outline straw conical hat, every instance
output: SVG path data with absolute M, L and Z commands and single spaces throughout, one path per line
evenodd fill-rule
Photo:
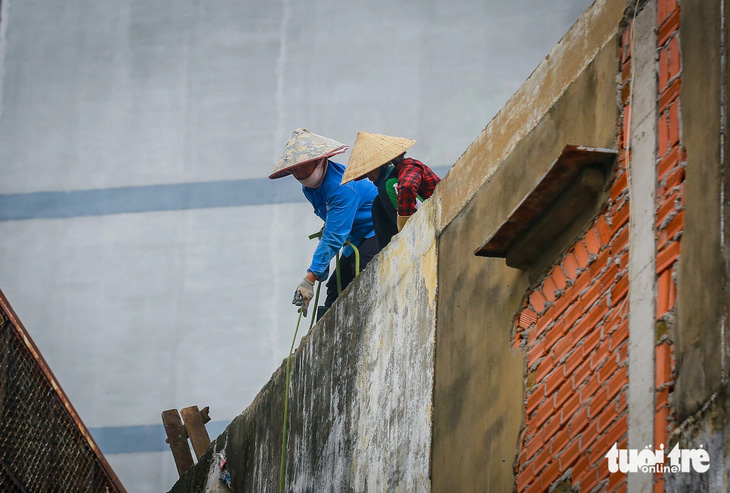
M 358 132 L 354 146 L 342 179 L 342 184 L 357 179 L 402 154 L 414 144 L 414 140 L 372 133 L 362 132 Z
M 303 128 L 294 131 L 286 145 L 283 153 L 274 167 L 273 171 L 269 178 L 274 179 L 282 177 L 290 174 L 294 168 L 324 157 L 329 157 L 346 151 L 349 147 L 346 145 L 334 140 L 311 132 Z

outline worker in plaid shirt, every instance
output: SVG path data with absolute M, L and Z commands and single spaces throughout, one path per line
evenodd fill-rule
M 378 199 L 373 201 L 372 213 L 375 231 L 381 249 L 389 242 L 391 237 L 402 229 L 408 219 L 415 213 L 421 202 L 431 196 L 440 179 L 430 168 L 418 160 L 405 157 L 405 151 L 415 143 L 413 140 L 363 132 L 359 132 L 353 148 L 352 153 L 343 177 L 342 183 L 367 177 L 378 187 Z

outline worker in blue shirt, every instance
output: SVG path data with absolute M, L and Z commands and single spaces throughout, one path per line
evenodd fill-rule
M 293 302 L 305 315 L 309 304 L 314 295 L 314 284 L 315 280 L 326 281 L 328 274 L 330 261 L 343 248 L 339 266 L 342 290 L 346 287 L 356 275 L 353 248 L 344 245 L 348 241 L 358 248 L 360 256 L 360 270 L 364 269 L 368 262 L 379 250 L 373 227 L 371 211 L 373 201 L 378 194 L 377 189 L 372 183 L 366 180 L 352 182 L 340 185 L 345 167 L 328 159 L 333 156 L 346 151 L 349 147 L 334 140 L 313 133 L 305 129 L 296 129 L 287 143 L 282 155 L 269 178 L 275 179 L 291 174 L 302 184 L 303 193 L 314 209 L 315 214 L 325 222 L 321 239 L 314 253 L 312 261 L 303 280 L 296 288 Z M 329 308 L 338 295 L 336 272 L 328 281 L 325 309 Z

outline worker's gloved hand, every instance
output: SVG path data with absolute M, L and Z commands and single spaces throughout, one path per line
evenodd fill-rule
M 314 283 L 304 278 L 296 289 L 294 295 L 292 302 L 293 305 L 300 307 L 298 311 L 303 313 L 306 317 L 309 303 L 314 296 Z
M 411 216 L 404 216 L 398 215 L 397 218 L 397 223 L 398 231 L 400 232 L 403 228 L 405 225 L 407 221 Z

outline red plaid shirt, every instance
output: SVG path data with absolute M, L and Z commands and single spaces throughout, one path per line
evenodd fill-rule
M 398 214 L 401 216 L 409 216 L 416 212 L 416 196 L 420 196 L 424 200 L 428 199 L 433 193 L 436 186 L 440 180 L 438 176 L 427 166 L 420 161 L 410 158 L 405 158 L 395 164 L 394 170 L 398 178 L 398 195 L 397 199 L 398 207 Z

